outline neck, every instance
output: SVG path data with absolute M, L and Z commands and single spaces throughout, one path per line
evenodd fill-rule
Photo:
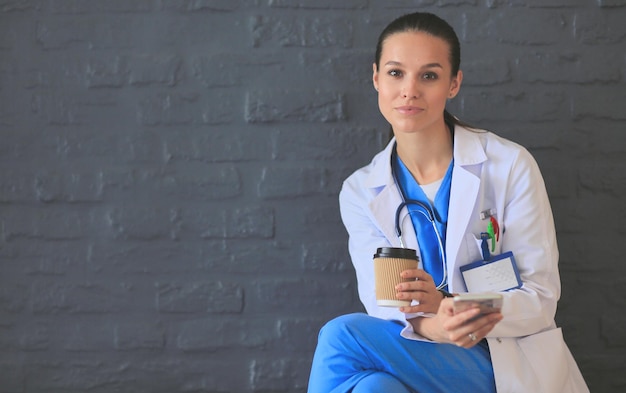
M 443 122 L 441 126 L 431 132 L 425 133 L 396 133 L 397 151 L 399 157 L 409 170 L 416 181 L 420 184 L 428 184 L 443 178 L 448 168 L 453 156 L 453 142 L 451 132 Z

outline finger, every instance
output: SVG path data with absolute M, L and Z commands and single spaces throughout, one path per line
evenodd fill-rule
M 467 348 L 472 347 L 485 338 L 490 331 L 494 328 L 496 324 L 502 320 L 502 315 L 499 313 L 491 313 L 493 314 L 486 315 L 465 326 L 462 330 L 459 330 L 459 335 L 454 334 L 454 342 L 458 345 Z
M 409 269 L 401 272 L 401 277 L 405 279 L 413 278 L 417 280 L 428 281 L 432 282 L 433 281 L 432 276 L 421 269 Z
M 475 307 L 453 315 L 453 317 L 445 321 L 443 326 L 446 330 L 451 331 L 457 331 L 463 328 L 464 329 L 457 334 L 463 335 L 471 332 L 467 329 L 475 329 L 481 327 L 482 325 L 479 326 L 474 323 L 470 323 L 470 321 L 478 316 L 481 312 L 479 308 Z
M 434 284 L 419 280 L 417 281 L 413 281 L 397 284 L 395 288 L 397 292 L 406 291 L 431 291 L 431 288 L 434 288 Z

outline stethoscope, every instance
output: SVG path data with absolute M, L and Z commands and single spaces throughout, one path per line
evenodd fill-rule
M 407 248 L 403 240 L 401 227 L 405 219 L 410 216 L 412 212 L 418 212 L 425 216 L 432 225 L 435 234 L 437 238 L 439 251 L 441 256 L 443 273 L 441 282 L 437 285 L 437 289 L 443 289 L 447 284 L 447 264 L 445 251 L 440 233 L 436 225 L 436 219 L 432 208 L 426 204 L 420 201 L 412 199 L 407 199 L 405 194 L 398 180 L 395 161 L 397 156 L 396 147 L 394 146 L 391 158 L 391 164 L 392 174 L 397 187 L 402 198 L 402 201 L 396 210 L 395 219 L 395 230 L 401 246 L 403 248 Z M 408 214 L 400 221 L 400 215 L 403 209 L 406 209 Z M 417 206 L 423 208 L 412 210 L 409 206 Z

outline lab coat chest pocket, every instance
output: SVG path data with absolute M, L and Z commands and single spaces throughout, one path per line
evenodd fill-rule
M 555 393 L 564 391 L 568 376 L 568 350 L 564 341 L 560 327 L 519 339 L 518 344 L 528 363 L 531 367 L 538 381 L 544 392 Z

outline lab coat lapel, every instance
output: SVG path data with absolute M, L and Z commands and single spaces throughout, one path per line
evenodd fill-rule
M 373 216 L 378 226 L 393 247 L 400 247 L 400 243 L 395 230 L 395 215 L 396 209 L 402 201 L 400 195 L 394 188 L 396 186 L 386 186 L 372 201 L 370 204 L 370 208 Z M 405 233 L 407 231 L 407 227 L 403 227 L 403 239 L 405 239 L 405 246 L 415 249 L 416 244 L 410 246 L 411 243 L 406 240 L 410 239 L 415 239 L 414 229 L 411 233 Z
M 377 193 L 370 203 L 369 208 L 372 216 L 376 224 L 393 247 L 400 247 L 400 243 L 395 230 L 395 215 L 397 207 L 401 204 L 402 198 L 395 183 L 391 170 L 391 154 L 395 139 L 393 139 L 388 145 L 377 161 L 373 168 L 372 172 L 366 181 L 366 185 L 373 193 Z M 406 248 L 418 249 L 417 241 L 414 229 L 412 225 L 402 225 L 402 233 Z
M 471 132 L 457 126 L 455 130 L 455 147 L 454 154 L 455 164 L 451 188 L 449 211 L 446 239 L 446 252 L 449 284 L 454 283 L 452 290 L 458 290 L 458 283 L 462 282 L 456 278 L 458 271 L 458 258 L 463 239 L 466 234 L 479 195 L 480 183 L 480 171 L 481 165 L 486 159 L 486 155 L 478 137 Z

